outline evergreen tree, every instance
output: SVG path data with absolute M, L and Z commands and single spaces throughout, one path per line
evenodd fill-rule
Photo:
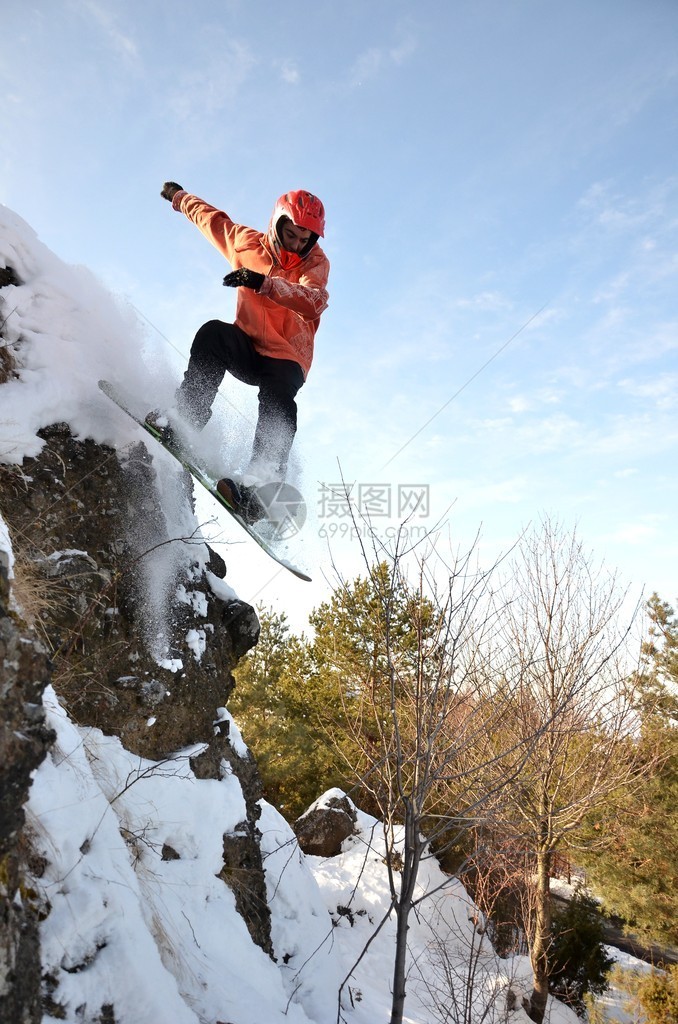
M 392 743 L 394 726 L 392 683 L 395 687 L 397 701 L 410 702 L 413 689 L 412 682 L 421 670 L 432 679 L 439 664 L 436 640 L 441 626 L 432 601 L 410 589 L 402 576 L 395 587 L 391 567 L 382 561 L 371 567 L 365 577 L 358 577 L 337 587 L 328 602 L 322 603 L 309 617 L 315 631 L 311 652 L 315 684 L 324 694 L 333 693 L 336 701 L 324 708 L 323 715 L 328 734 L 333 735 L 337 752 L 353 782 L 352 796 L 363 809 L 383 819 L 386 796 L 383 777 L 374 769 Z M 427 658 L 421 658 L 426 647 Z
M 377 745 L 381 730 L 390 728 L 389 703 L 390 668 L 396 658 L 403 679 L 416 670 L 418 636 L 434 634 L 434 606 L 403 588 L 391 593 L 388 564 L 375 565 L 367 574 L 337 588 L 331 597 L 312 612 L 310 622 L 315 631 L 313 640 L 291 634 L 286 615 L 259 607 L 260 640 L 235 669 L 236 688 L 228 704 L 237 721 L 242 723 L 262 777 L 265 797 L 291 822 L 324 791 L 335 786 L 347 790 L 362 808 L 379 814 L 379 805 L 371 791 L 359 782 L 366 768 L 362 742 L 356 742 L 355 729 L 346 729 L 346 715 L 361 723 L 361 739 Z
M 678 621 L 671 606 L 654 593 L 648 602 L 647 609 L 650 620 L 649 638 L 644 645 L 644 652 L 651 662 L 650 679 L 654 678 L 660 685 L 660 694 L 661 698 L 660 709 L 665 716 L 678 723 Z
M 552 993 L 570 1005 L 580 1016 L 584 1016 L 584 996 L 588 993 L 595 995 L 602 994 L 608 987 L 607 976 L 615 961 L 605 953 L 603 925 L 597 904 L 581 887 L 577 887 L 572 898 L 564 909 L 554 913 L 549 958 L 550 989 Z
M 608 911 L 622 917 L 634 931 L 644 934 L 647 939 L 678 946 L 678 622 L 672 608 L 654 594 L 646 607 L 650 619 L 649 638 L 643 648 L 649 664 L 634 680 L 635 696 L 641 727 L 636 756 L 639 766 L 654 764 L 641 788 L 622 795 L 614 804 L 587 824 L 605 843 L 597 853 L 585 853 L 580 859 L 588 872 L 591 883 L 602 896 Z
M 629 997 L 624 1007 L 633 1015 L 633 1021 L 641 1021 L 645 1024 L 678 1024 L 678 966 L 671 966 L 665 971 L 640 972 L 615 970 L 614 980 L 616 985 L 626 991 Z
M 338 702 L 336 696 L 323 687 L 324 680 L 311 673 L 311 647 L 306 638 L 291 634 L 285 614 L 259 608 L 261 630 L 259 642 L 240 663 L 235 672 L 236 688 L 229 702 L 229 708 L 246 733 L 249 745 L 257 761 L 264 786 L 264 795 L 289 821 L 293 821 L 327 788 L 346 785 L 341 762 L 321 720 Z

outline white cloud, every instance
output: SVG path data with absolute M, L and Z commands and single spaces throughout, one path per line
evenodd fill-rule
M 656 538 L 661 533 L 661 526 L 667 517 L 655 515 L 645 517 L 640 521 L 621 524 L 615 531 L 607 535 L 606 540 L 619 543 L 639 545 Z
M 292 60 L 287 59 L 280 63 L 280 75 L 283 81 L 288 84 L 295 85 L 301 81 L 301 74 L 296 63 Z
M 537 419 L 520 430 L 520 443 L 534 452 L 549 452 L 566 450 L 571 451 L 587 443 L 586 433 L 580 421 L 572 416 L 565 413 L 559 413 L 554 415 Z
M 588 218 L 588 227 L 599 232 L 601 227 L 609 235 L 627 234 L 636 237 L 640 250 L 647 253 L 657 248 L 657 236 L 675 229 L 676 223 L 670 214 L 675 208 L 675 195 L 678 184 L 678 178 L 672 176 L 659 181 L 654 181 L 643 190 L 633 193 L 623 192 L 614 180 L 600 181 L 590 186 L 577 203 L 577 208 Z
M 359 55 L 349 71 L 349 83 L 354 86 L 362 85 L 365 81 L 376 77 L 386 62 L 386 54 L 384 50 L 377 48 L 371 48 Z
M 593 294 L 591 302 L 595 305 L 613 303 L 618 303 L 620 297 L 627 289 L 629 285 L 633 280 L 633 276 L 630 271 L 624 270 L 607 281 Z M 607 323 L 602 323 L 603 327 L 617 326 L 628 313 L 628 309 L 624 307 L 614 307 L 606 313 Z
M 390 49 L 389 56 L 394 63 L 401 64 L 408 60 L 417 49 L 417 44 L 416 40 L 412 35 L 408 35 L 400 44 Z
M 138 58 L 137 46 L 133 39 L 120 30 L 116 24 L 115 13 L 95 0 L 80 0 L 80 9 L 86 14 L 90 15 L 104 32 L 111 46 L 126 57 L 131 58 Z
M 666 373 L 655 378 L 644 381 L 639 381 L 635 378 L 629 378 L 619 381 L 619 386 L 621 390 L 635 397 L 648 399 L 660 409 L 667 409 L 674 408 L 678 402 L 678 373 Z
M 523 501 L 532 488 L 529 482 L 522 475 L 502 480 L 481 484 L 472 479 L 465 482 L 458 492 L 463 496 L 459 499 L 461 509 L 468 506 L 483 509 L 499 504 L 517 504 Z
M 524 396 L 516 396 L 508 400 L 509 410 L 514 413 L 521 413 L 529 411 L 532 407 L 532 403 Z
M 505 310 L 513 308 L 513 303 L 498 292 L 493 292 L 485 291 L 466 298 L 458 298 L 454 303 L 457 308 L 464 309 L 487 310 L 491 311 L 500 310 Z
M 615 456 L 626 459 L 636 457 L 645 459 L 650 451 L 655 456 L 671 450 L 675 446 L 678 436 L 673 417 L 661 419 L 654 415 L 641 415 L 631 416 L 621 413 L 600 424 L 595 432 L 587 429 L 582 429 L 581 443 L 590 455 L 610 457 Z
M 211 39 L 208 52 L 197 55 L 193 65 L 188 67 L 180 77 L 169 102 L 178 120 L 187 121 L 195 117 L 201 120 L 206 115 L 212 115 L 226 107 L 239 93 L 257 63 L 257 59 L 248 46 L 236 40 L 216 45 Z
M 514 395 L 508 399 L 507 404 L 508 408 L 512 413 L 519 414 L 533 412 L 539 407 L 559 405 L 562 401 L 562 396 L 560 392 L 550 387 L 543 387 L 537 389 L 529 395 L 523 393 Z
M 513 425 L 513 421 L 511 417 L 492 417 L 481 420 L 477 424 L 477 428 L 483 430 L 488 433 L 492 434 L 505 431 Z
M 352 87 L 357 87 L 373 79 L 386 70 L 393 67 L 399 67 L 408 61 L 417 48 L 417 42 L 415 37 L 409 30 L 405 31 L 401 29 L 400 33 L 403 37 L 399 42 L 391 46 L 374 46 L 360 53 L 350 68 L 348 74 L 348 84 Z

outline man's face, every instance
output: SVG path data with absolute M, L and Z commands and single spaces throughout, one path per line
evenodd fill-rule
M 311 230 L 298 227 L 289 219 L 285 219 L 279 229 L 279 236 L 282 247 L 286 250 L 294 253 L 298 253 L 302 252 L 308 243 L 311 236 Z

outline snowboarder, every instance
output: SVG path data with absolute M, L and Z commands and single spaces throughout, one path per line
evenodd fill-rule
M 256 496 L 256 485 L 284 480 L 288 458 L 297 427 L 296 394 L 305 382 L 312 360 L 315 334 L 328 301 L 329 261 L 317 242 L 325 227 L 323 203 L 305 189 L 286 193 L 278 199 L 266 233 L 236 223 L 227 215 L 173 182 L 165 182 L 160 193 L 176 210 L 185 214 L 226 258 L 233 268 L 222 283 L 239 289 L 234 324 L 212 319 L 199 329 L 192 344 L 188 365 L 176 394 L 177 412 L 198 431 L 208 423 L 216 394 L 226 372 L 258 389 L 258 418 L 250 461 L 239 488 L 228 478 L 220 482 L 220 491 L 227 492 L 230 485 L 241 515 L 251 521 L 264 515 Z M 156 426 L 164 421 L 159 413 L 151 413 L 146 421 Z

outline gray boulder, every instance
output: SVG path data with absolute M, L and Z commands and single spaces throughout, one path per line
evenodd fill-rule
M 335 856 L 341 852 L 342 843 L 354 833 L 357 820 L 357 812 L 354 804 L 341 790 L 331 789 L 320 798 L 294 823 L 293 828 L 302 851 L 306 854 L 325 858 Z

